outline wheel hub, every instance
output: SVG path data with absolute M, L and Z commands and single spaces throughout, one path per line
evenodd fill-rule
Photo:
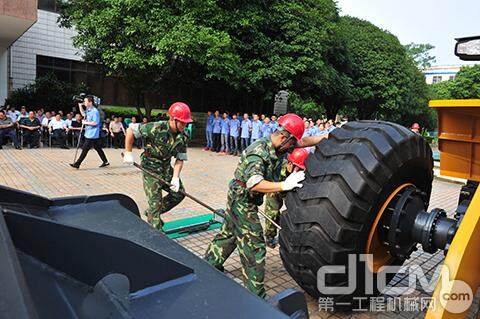
M 448 218 L 445 211 L 441 209 L 435 209 L 430 212 L 426 212 L 427 204 L 426 194 L 422 192 L 412 184 L 403 184 L 393 191 L 381 208 L 371 228 L 366 247 L 366 253 L 373 255 L 372 261 L 367 262 L 371 271 L 378 272 L 381 266 L 390 264 L 394 261 L 403 261 L 410 257 L 411 253 L 416 250 L 417 244 L 421 244 L 424 251 L 432 253 L 440 249 L 446 250 L 451 242 L 459 225 L 461 217 Z

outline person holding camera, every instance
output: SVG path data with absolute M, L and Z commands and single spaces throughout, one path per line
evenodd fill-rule
M 69 165 L 78 169 L 85 158 L 87 154 L 92 147 L 96 150 L 102 161 L 102 164 L 98 167 L 104 167 L 110 165 L 107 159 L 105 154 L 102 149 L 100 137 L 101 121 L 99 110 L 95 108 L 93 104 L 94 100 L 92 96 L 88 96 L 84 98 L 84 103 L 79 103 L 79 108 L 82 115 L 85 119 L 83 122 L 85 132 L 84 136 L 85 140 L 82 147 L 82 151 L 80 156 L 77 161 Z M 83 109 L 85 105 L 86 109 Z

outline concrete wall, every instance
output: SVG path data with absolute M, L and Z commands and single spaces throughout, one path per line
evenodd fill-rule
M 75 60 L 81 60 L 81 56 L 73 46 L 72 42 L 72 38 L 75 34 L 75 30 L 60 28 L 57 24 L 58 13 L 38 10 L 38 21 L 11 46 L 11 70 L 10 75 L 12 79 L 12 89 L 20 88 L 34 81 L 36 76 L 36 56 L 39 55 Z
M 8 50 L 5 48 L 0 47 L 0 106 L 2 106 L 3 105 L 8 93 L 8 68 L 7 64 L 8 60 Z

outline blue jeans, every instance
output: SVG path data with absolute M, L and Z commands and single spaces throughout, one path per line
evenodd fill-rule
M 241 143 L 242 151 L 246 149 L 249 146 L 250 142 L 249 144 L 250 138 L 248 137 L 246 138 L 241 138 Z
M 229 152 L 229 148 L 228 141 L 229 135 L 227 134 L 221 134 L 221 152 Z
M 230 151 L 233 155 L 234 154 L 238 151 L 240 151 L 238 145 L 238 137 L 230 136 Z
M 211 131 L 206 131 L 206 143 L 207 141 L 206 147 L 208 148 L 212 148 L 213 146 L 213 132 Z
M 10 137 L 15 147 L 20 147 L 20 145 L 17 137 L 16 130 L 13 128 L 6 128 L 4 129 L 0 129 L 0 145 L 1 147 L 4 143 L 4 138 L 6 137 Z

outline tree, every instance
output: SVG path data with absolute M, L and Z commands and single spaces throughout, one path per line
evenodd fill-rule
M 430 99 L 434 100 L 439 99 L 452 99 L 452 86 L 454 85 L 454 81 L 444 81 L 429 85 L 430 91 Z
M 173 83 L 183 83 L 195 88 L 209 85 L 220 86 L 224 92 L 244 90 L 273 103 L 274 94 L 282 88 L 296 93 L 301 99 L 314 101 L 318 105 L 325 105 L 327 112 L 333 114 L 343 104 L 347 79 L 341 72 L 345 61 L 335 32 L 339 17 L 334 0 L 308 0 L 300 2 L 291 0 L 243 1 L 197 1 L 119 0 L 115 1 L 93 0 L 62 1 L 61 24 L 66 27 L 75 27 L 78 33 L 73 43 L 83 51 L 85 60 L 103 65 L 109 74 L 120 77 L 137 97 L 140 105 L 143 93 L 150 90 L 157 91 L 167 88 Z
M 102 65 L 108 74 L 119 77 L 137 98 L 137 107 L 144 105 L 143 96 L 146 91 L 158 90 L 161 83 L 173 78 L 187 82 L 197 77 L 188 74 L 192 68 L 201 69 L 203 77 L 230 80 L 230 76 L 235 76 L 239 68 L 239 58 L 232 52 L 231 39 L 226 32 L 214 29 L 198 22 L 198 18 L 203 12 L 214 10 L 215 4 L 211 1 L 185 1 L 125 0 L 112 1 L 96 0 L 78 0 L 76 1 L 61 1 L 61 9 L 60 24 L 65 27 L 75 27 L 77 34 L 74 39 L 74 45 L 82 50 L 85 61 Z M 151 107 L 146 105 L 146 115 L 150 117 Z
M 431 99 L 475 99 L 480 98 L 480 65 L 474 65 L 472 66 L 463 66 L 457 74 L 454 80 L 444 81 L 430 85 L 430 95 Z
M 82 93 L 89 93 L 87 87 L 83 84 L 77 85 L 59 80 L 53 73 L 49 73 L 42 77 L 38 77 L 34 82 L 22 88 L 17 89 L 11 92 L 10 97 L 5 101 L 5 105 L 15 106 L 17 109 L 24 105 L 29 109 L 44 108 L 47 110 L 59 110 L 70 111 L 72 106 L 74 106 L 73 96 Z
M 480 98 L 480 65 L 474 65 L 472 66 L 462 66 L 460 70 L 453 81 L 453 83 L 450 87 L 451 97 L 457 99 L 476 99 Z
M 379 28 L 369 22 L 345 15 L 341 20 L 342 36 L 345 38 L 352 86 L 348 104 L 356 109 L 355 113 L 361 119 L 381 119 L 393 121 L 408 125 L 412 118 L 421 114 L 428 114 L 428 90 L 423 76 L 396 37 L 390 33 Z
M 419 44 L 411 43 L 404 46 L 406 50 L 408 55 L 414 60 L 418 68 L 421 70 L 431 67 L 432 64 L 436 62 L 435 56 L 430 55 L 430 51 L 436 47 L 430 44 Z

